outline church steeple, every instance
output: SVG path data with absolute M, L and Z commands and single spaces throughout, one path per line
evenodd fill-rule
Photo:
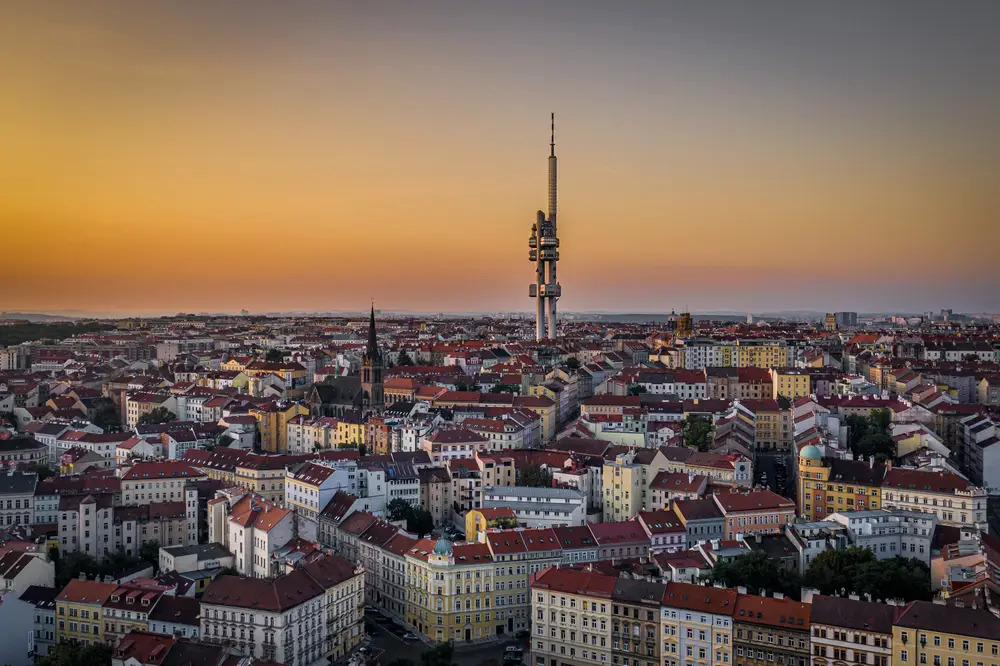
M 384 406 L 383 366 L 376 333 L 374 305 L 373 303 L 370 314 L 367 345 L 363 358 L 361 373 L 364 407 L 381 412 Z
M 366 348 L 365 357 L 367 359 L 373 359 L 380 358 L 380 353 L 378 346 L 375 323 L 375 319 L 374 304 L 372 304 L 370 315 L 367 344 Z

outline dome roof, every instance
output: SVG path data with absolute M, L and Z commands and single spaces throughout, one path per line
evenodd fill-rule
M 803 459 L 808 459 L 819 460 L 823 457 L 820 451 L 815 445 L 810 444 L 802 448 L 799 455 Z
M 434 554 L 448 556 L 452 555 L 453 550 L 452 547 L 452 542 L 446 538 L 439 538 L 434 548 Z

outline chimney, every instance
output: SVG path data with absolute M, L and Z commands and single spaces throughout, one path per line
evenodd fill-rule
M 82 581 L 86 581 L 87 579 L 87 575 L 85 572 L 81 571 L 78 576 L 78 579 Z
M 774 598 L 779 600 L 784 599 L 784 594 L 781 592 L 776 591 L 773 595 Z
M 744 586 L 738 586 L 736 591 L 740 594 L 747 594 L 747 588 Z

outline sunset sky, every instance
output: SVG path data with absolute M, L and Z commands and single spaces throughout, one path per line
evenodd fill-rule
M 1000 3 L 988 0 L 825 3 L 779 2 L 483 2 L 47 1 L 7 3 L 0 21 L 0 227 L 3 233 L 0 310 L 83 310 L 129 313 L 360 308 L 373 298 L 380 307 L 432 311 L 532 310 L 527 241 L 535 211 L 544 207 L 549 113 L 555 111 L 560 165 L 561 311 L 798 310 L 1000 311 Z

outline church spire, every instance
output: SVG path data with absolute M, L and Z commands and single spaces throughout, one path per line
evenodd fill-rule
M 373 360 L 377 358 L 379 354 L 376 332 L 375 322 L 374 303 L 372 303 L 370 317 L 366 353 L 367 357 Z

